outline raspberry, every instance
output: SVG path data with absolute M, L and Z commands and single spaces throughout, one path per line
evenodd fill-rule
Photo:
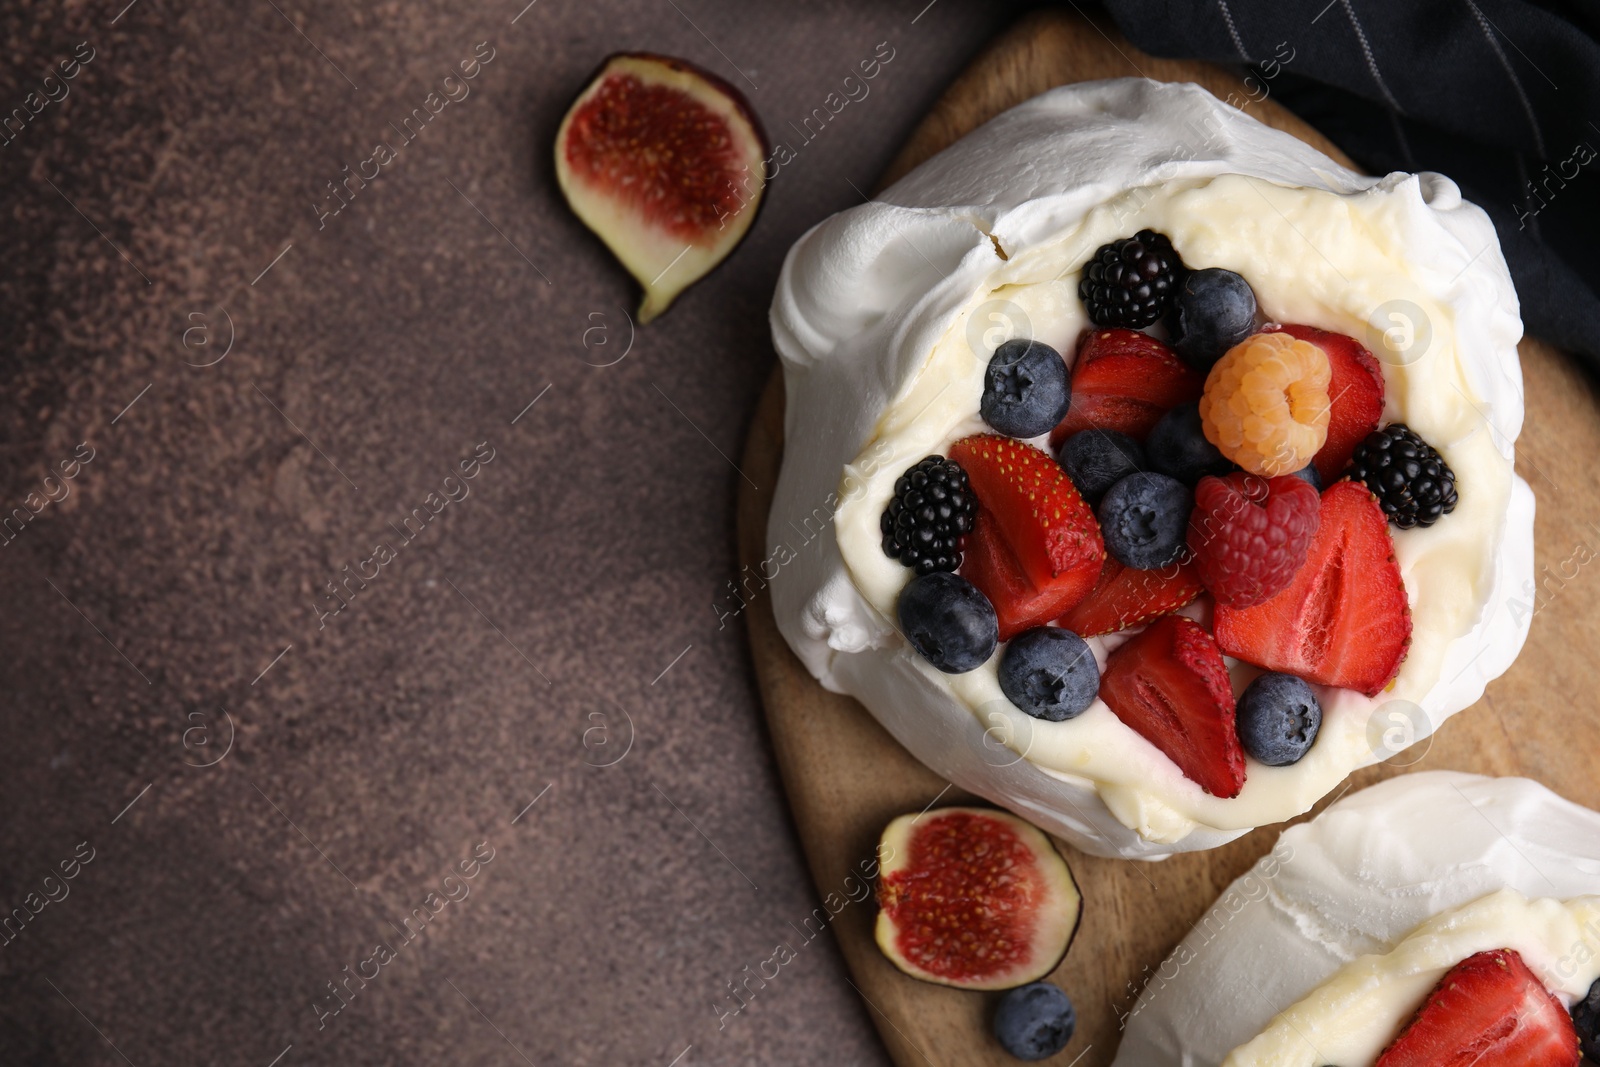
M 1327 355 L 1317 346 L 1284 333 L 1257 333 L 1227 352 L 1210 371 L 1199 406 L 1205 436 L 1226 457 L 1251 473 L 1271 477 L 1295 472 L 1310 463 L 1326 440 L 1330 416 L 1329 385 L 1332 373 Z
M 1197 484 L 1187 537 L 1200 580 L 1220 603 L 1239 609 L 1262 603 L 1288 586 L 1305 560 L 1312 539 L 1319 525 L 1320 494 L 1307 482 L 1290 474 L 1266 481 L 1252 474 L 1236 473 L 1225 477 L 1207 476 Z

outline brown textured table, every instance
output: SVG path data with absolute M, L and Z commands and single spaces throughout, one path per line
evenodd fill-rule
M 828 938 L 812 943 L 740 1014 L 724 1016 L 728 983 L 762 962 L 815 905 L 762 723 L 742 624 L 718 621 L 718 599 L 738 572 L 733 531 L 737 455 L 772 359 L 765 313 L 783 252 L 816 219 L 857 201 L 940 92 L 1009 14 L 973 0 L 806 4 L 785 10 L 722 0 L 329 4 L 284 0 L 98 0 L 61 4 L 0 2 L 0 115 L 26 112 L 0 140 L 5 256 L 0 268 L 0 515 L 31 501 L 38 514 L 0 540 L 0 914 L 26 910 L 0 938 L 0 1064 L 306 1064 L 823 1064 L 883 1062 L 884 1052 Z M 683 55 L 742 85 L 773 135 L 795 146 L 749 239 L 728 264 L 627 345 L 635 285 L 559 203 L 548 148 L 564 106 L 606 52 L 643 47 Z M 494 58 L 336 214 L 327 183 L 356 170 L 482 41 Z M 793 130 L 883 41 L 895 52 L 869 90 L 806 142 Z M 485 441 L 494 454 L 447 504 L 445 479 Z M 325 584 L 366 569 L 336 615 Z M 395 529 L 423 506 L 426 531 L 409 541 Z M 69 60 L 74 78 L 42 80 Z M 463 860 L 475 877 L 444 879 Z
M 1600 704 L 1592 695 L 1592 650 L 1600 633 L 1600 607 L 1584 568 L 1600 554 L 1600 484 L 1591 459 L 1600 452 L 1600 416 L 1591 384 L 1550 347 L 1526 339 L 1520 347 L 1526 381 L 1528 421 L 1518 442 L 1517 468 L 1539 497 L 1536 536 L 1540 589 L 1513 592 L 1536 617 L 1527 647 L 1509 673 L 1491 685 L 1481 703 L 1447 723 L 1435 737 L 1351 777 L 1351 789 L 1412 769 L 1444 768 L 1535 777 L 1576 802 L 1600 808 L 1600 750 L 1579 740 L 1600 732 Z M 1014 1064 L 987 1035 L 993 997 L 918 982 L 896 971 L 872 944 L 872 906 L 843 904 L 853 875 L 870 856 L 881 828 L 895 815 L 968 799 L 916 761 L 853 700 L 822 690 L 782 641 L 765 599 L 748 612 L 751 641 L 780 767 L 819 892 L 835 894 L 833 930 L 897 1065 Z M 1110 1063 L 1117 1047 L 1120 1017 L 1131 1009 L 1140 988 L 1182 937 L 1209 913 L 1222 889 L 1272 846 L 1281 827 L 1267 827 L 1220 848 L 1148 864 L 1090 857 L 1062 844 L 1084 894 L 1084 918 L 1071 950 L 1051 978 L 1073 997 L 1080 1017 L 1077 1034 L 1055 1061 L 1091 1067 Z M 1252 115 L 1329 151 L 1332 147 L 1306 124 L 1220 68 L 1153 58 L 1134 49 L 1111 28 L 1070 13 L 1049 12 L 1030 17 L 997 40 L 952 84 L 888 170 L 895 178 L 1001 110 L 1056 85 L 1097 78 L 1136 75 L 1198 82 L 1226 100 L 1231 96 Z M 770 488 L 782 455 L 782 377 L 775 374 L 761 400 L 742 463 L 755 482 L 740 488 L 742 554 L 752 568 L 765 557 Z

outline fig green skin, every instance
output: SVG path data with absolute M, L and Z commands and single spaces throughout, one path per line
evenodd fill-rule
M 1057 969 L 1065 958 L 1081 929 L 1085 902 L 1079 882 L 1053 839 L 1017 816 L 999 809 L 954 806 L 909 813 L 890 821 L 880 837 L 878 848 L 879 872 L 874 885 L 874 902 L 879 906 L 875 928 L 875 940 L 881 952 L 901 972 L 920 981 L 964 989 L 1001 992 L 1042 980 Z M 894 928 L 882 905 L 884 867 L 903 849 L 908 852 L 913 834 L 911 827 L 923 819 L 957 812 L 1005 821 L 1014 829 L 1018 824 L 1038 835 L 1044 844 L 1033 843 L 1036 861 L 1055 864 L 1064 873 L 1074 911 L 1071 928 L 1064 937 L 1059 951 L 1048 957 L 1040 956 L 1033 966 L 1010 976 L 1005 982 L 983 981 L 965 982 L 943 978 L 918 968 L 899 954 L 893 943 Z

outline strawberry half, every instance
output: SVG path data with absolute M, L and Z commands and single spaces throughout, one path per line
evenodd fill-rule
M 1188 560 L 1172 566 L 1149 570 L 1129 568 L 1108 555 L 1096 585 L 1089 595 L 1058 620 L 1060 625 L 1084 637 L 1116 632 L 1157 617 L 1175 612 L 1194 601 L 1204 589 L 1194 563 Z
M 1582 1060 L 1576 1031 L 1565 1007 L 1538 981 L 1515 950 L 1497 949 L 1473 954 L 1446 973 L 1412 1021 L 1378 1059 L 1376 1067 L 1468 1067 L 1472 1065 L 1515 1065 L 1519 1067 L 1576 1067 Z
M 1085 331 L 1080 337 L 1072 370 L 1070 408 L 1051 435 L 1053 449 L 1069 436 L 1088 427 L 1115 430 L 1142 440 L 1169 409 L 1200 399 L 1204 377 L 1184 363 L 1166 344 L 1148 334 L 1124 328 L 1102 328 Z
M 1094 586 L 1106 554 L 1095 517 L 1064 470 L 1046 452 L 1012 439 L 986 434 L 960 439 L 948 453 L 967 473 L 971 489 L 981 508 L 965 547 L 966 561 L 961 572 L 990 599 L 1000 620 L 1000 640 L 1058 617 L 1083 599 Z
M 1329 388 L 1330 416 L 1326 441 L 1312 460 L 1324 484 L 1331 484 L 1341 476 L 1349 464 L 1355 447 L 1378 427 L 1383 413 L 1385 390 L 1380 364 L 1368 349 L 1351 337 L 1303 325 L 1288 324 L 1269 328 L 1264 332 L 1280 331 L 1318 346 L 1327 356 L 1331 371 Z
M 1239 795 L 1245 779 L 1244 754 L 1236 731 L 1235 702 L 1221 650 L 1201 626 L 1184 616 L 1169 615 L 1159 619 L 1109 655 L 1098 693 L 1119 719 L 1161 750 L 1185 775 L 1213 795 L 1227 799 Z
M 1226 653 L 1266 669 L 1288 673 L 1319 684 L 1353 689 L 1373 697 L 1394 678 L 1409 646 L 1412 627 L 1410 610 L 1385 516 L 1376 499 L 1363 483 L 1342 481 L 1322 493 L 1319 525 L 1302 566 L 1285 589 L 1260 604 L 1239 609 L 1218 602 L 1214 622 L 1216 641 Z

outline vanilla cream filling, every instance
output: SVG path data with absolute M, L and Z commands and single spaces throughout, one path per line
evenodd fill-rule
M 1567 900 L 1529 899 L 1510 889 L 1504 889 L 1428 919 L 1387 953 L 1364 956 L 1348 964 L 1296 1004 L 1277 1015 L 1260 1035 L 1231 1052 L 1222 1067 L 1315 1067 L 1335 1063 L 1345 1067 L 1369 1067 L 1396 1037 L 1448 970 L 1478 952 L 1507 948 L 1518 952 L 1535 976 L 1568 1007 L 1583 996 L 1600 973 L 1600 895 Z

